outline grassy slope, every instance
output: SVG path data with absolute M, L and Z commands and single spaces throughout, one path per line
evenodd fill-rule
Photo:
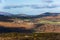
M 4 22 L 0 21 L 0 26 L 7 27 L 12 28 L 10 27 L 14 28 L 18 28 L 22 27 L 23 29 L 23 27 L 27 29 L 29 29 L 33 28 L 34 24 L 30 24 L 33 22 L 23 22 L 19 23 L 11 22 Z
M 44 20 L 46 21 L 40 21 L 40 23 L 44 23 L 53 24 L 60 24 L 60 22 L 56 22 L 50 21 Z

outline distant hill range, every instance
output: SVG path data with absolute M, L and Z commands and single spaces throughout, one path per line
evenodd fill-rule
M 47 13 L 43 13 L 39 15 L 28 15 L 24 14 L 26 15 L 22 14 L 21 16 L 21 14 L 17 14 L 16 17 L 25 18 L 40 18 L 50 16 L 60 16 L 60 13 L 53 13 L 45 12 Z
M 32 15 L 20 14 L 16 14 L 16 15 L 11 13 L 5 12 L 0 12 L 0 18 L 11 18 L 15 17 L 22 18 L 40 18 L 50 16 L 60 16 L 60 13 L 48 13 L 50 12 L 43 13 L 39 15 Z
M 45 16 L 56 16 L 60 15 L 60 13 L 51 13 L 47 12 L 40 15 Z
M 10 19 L 14 18 L 13 17 L 12 18 L 13 14 L 6 12 L 0 12 L 0 21 L 7 22 L 11 22 L 13 21 L 8 19 Z
M 50 13 L 48 12 L 35 16 L 41 18 L 42 17 L 53 16 L 60 16 L 60 13 Z

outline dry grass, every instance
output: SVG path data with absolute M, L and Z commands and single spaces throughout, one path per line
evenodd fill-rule
M 60 33 L 36 33 L 26 34 L 22 33 L 24 34 L 21 33 L 5 33 L 4 35 L 3 33 L 1 37 L 0 35 L 0 39 L 3 40 L 60 40 Z M 9 35 L 9 34 L 10 34 L 10 38 Z
M 18 28 L 22 27 L 23 28 L 30 29 L 34 27 L 35 25 L 31 22 L 27 22 L 19 23 L 7 22 L 0 22 L 0 26 L 7 27 L 12 28 L 10 27 L 14 28 Z
M 35 29 L 37 33 L 38 31 L 38 33 L 41 32 L 45 32 L 46 33 L 51 32 L 60 33 L 60 25 L 56 25 L 50 24 L 44 24 L 40 26 Z

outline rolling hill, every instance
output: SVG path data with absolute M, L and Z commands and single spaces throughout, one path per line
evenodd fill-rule
M 2 30 L 5 31 L 9 29 L 9 31 L 11 32 L 11 31 L 16 31 L 17 30 L 17 33 L 20 30 L 24 32 L 24 29 L 27 32 L 28 30 L 32 30 L 33 31 L 34 30 L 34 31 L 38 31 L 39 30 L 40 33 L 40 28 L 41 30 L 44 30 L 46 26 L 47 29 L 46 29 L 46 32 L 51 32 L 52 31 L 53 32 L 52 30 L 54 30 L 54 27 L 55 27 L 56 31 L 55 32 L 57 32 L 57 31 L 60 32 L 60 31 L 58 31 L 58 28 L 60 28 L 60 25 L 59 25 L 60 24 L 60 13 L 48 13 L 47 11 L 46 13 L 43 13 L 39 15 L 33 16 L 32 15 L 31 16 L 30 15 L 29 16 L 24 14 L 21 15 L 21 14 L 13 15 L 7 12 L 0 12 L 0 27 L 1 27 L 0 30 Z M 38 30 L 35 30 L 35 29 L 38 29 Z M 23 19 L 21 19 L 22 17 Z M 27 20 L 26 18 L 28 18 Z M 30 21 L 29 19 L 31 19 Z M 1 29 L 3 27 L 3 29 Z M 51 30 L 51 28 L 53 29 Z M 47 31 L 48 29 L 49 31 Z M 6 14 L 8 14 L 6 15 Z M 16 19 L 16 18 L 18 18 Z M 23 19 L 25 19 L 23 20 Z M 5 30 L 5 29 L 7 29 Z M 57 29 L 56 28 L 57 28 Z M 17 29 L 18 29 L 18 30 Z M 51 30 L 51 31 L 50 30 Z

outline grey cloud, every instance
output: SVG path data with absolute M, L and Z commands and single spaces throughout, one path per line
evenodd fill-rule
M 59 5 L 53 5 L 49 6 L 49 5 L 44 6 L 36 5 L 20 5 L 16 6 L 5 6 L 4 9 L 8 9 L 15 8 L 21 8 L 28 7 L 33 9 L 37 9 L 46 8 L 53 8 L 60 7 Z
M 8 9 L 15 8 L 21 8 L 25 6 L 5 6 L 4 9 Z
M 54 5 L 52 6 L 47 6 L 49 5 L 45 6 L 32 6 L 32 8 L 36 9 L 47 8 L 54 8 L 59 7 Z
M 42 0 L 43 2 L 50 3 L 55 2 L 52 0 Z

